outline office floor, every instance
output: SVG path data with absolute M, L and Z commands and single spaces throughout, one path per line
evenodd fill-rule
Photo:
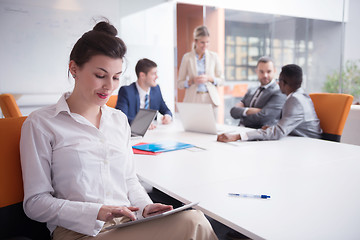
M 250 239 L 245 236 L 235 231 L 210 217 L 206 216 L 213 228 L 219 240 L 224 240 L 243 239 Z M 148 192 L 149 195 L 153 202 L 158 202 L 171 205 L 175 208 L 182 206 L 183 204 L 179 201 L 169 196 L 155 188 L 152 188 L 152 190 Z M 234 235 L 236 235 L 236 238 L 233 238 L 229 237 L 229 234 Z

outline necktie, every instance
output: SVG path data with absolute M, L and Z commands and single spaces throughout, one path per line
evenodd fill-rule
M 145 103 L 144 108 L 147 109 L 149 108 L 149 96 L 147 93 L 145 96 Z
M 263 87 L 259 87 L 255 93 L 250 103 L 249 107 L 254 107 L 256 103 L 256 102 L 258 99 L 261 93 L 265 88 Z

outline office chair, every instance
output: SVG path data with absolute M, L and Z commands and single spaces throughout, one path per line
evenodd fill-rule
M 341 137 L 348 114 L 353 100 L 353 96 L 348 94 L 328 93 L 313 93 L 308 95 L 310 96 L 314 105 L 315 110 L 320 121 L 320 125 L 323 131 L 322 139 L 331 141 L 340 142 Z
M 0 104 L 1 110 L 5 118 L 16 117 L 21 117 L 22 115 L 18 106 L 12 94 L 1 94 L 0 97 Z
M 1 228 L 0 235 L 0 239 L 23 239 L 27 238 L 32 239 L 50 239 L 50 233 L 45 224 L 34 221 L 30 219 L 25 215 L 22 204 L 24 195 L 23 188 L 23 184 L 20 157 L 19 144 L 22 124 L 27 117 L 18 117 L 16 118 L 6 118 L 0 119 L 0 171 L 0 224 Z
M 110 97 L 107 103 L 105 104 L 110 107 L 115 108 L 115 107 L 117 103 L 117 101 L 118 95 L 114 95 L 110 96 Z

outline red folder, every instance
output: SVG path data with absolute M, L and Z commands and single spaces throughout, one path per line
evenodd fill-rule
M 136 149 L 133 148 L 133 153 L 136 154 L 151 155 L 157 155 L 161 153 L 162 152 L 155 152 L 157 153 L 153 152 L 147 151 Z M 135 146 L 140 145 L 147 144 L 149 143 L 140 142 L 140 143 L 133 145 Z

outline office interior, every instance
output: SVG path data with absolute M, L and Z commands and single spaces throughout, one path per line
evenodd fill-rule
M 76 41 L 83 33 L 92 29 L 95 23 L 105 17 L 117 28 L 128 49 L 124 63 L 124 72 L 120 79 L 122 87 L 136 81 L 135 66 L 138 60 L 145 57 L 158 63 L 158 81 L 165 101 L 172 112 L 176 112 L 176 102 L 183 100 L 184 91 L 177 89 L 177 76 L 182 57 L 187 52 L 191 50 L 193 42 L 193 28 L 205 24 L 210 30 L 210 50 L 217 52 L 221 61 L 225 78 L 224 86 L 218 88 L 222 101 L 218 113 L 218 123 L 237 126 L 238 120 L 231 118 L 229 111 L 244 95 L 247 89 L 258 85 L 255 69 L 258 58 L 265 55 L 271 56 L 275 61 L 277 77 L 283 65 L 294 63 L 302 67 L 304 72 L 303 88 L 308 93 L 325 92 L 348 93 L 355 97 L 341 139 L 341 143 L 360 145 L 360 104 L 360 63 L 359 33 L 360 17 L 358 13 L 360 1 L 354 0 L 269 0 L 238 1 L 234 0 L 135 0 L 131 1 L 119 0 L 55 0 L 51 1 L 37 0 L 0 0 L 0 30 L 2 34 L 0 48 L 0 94 L 9 93 L 14 96 L 22 114 L 26 116 L 36 109 L 55 103 L 64 92 L 72 90 L 74 82 L 68 73 L 68 58 L 71 50 Z M 4 117 L 0 111 L 0 118 Z M 113 94 L 118 94 L 116 89 Z
M 192 32 L 195 27 L 203 24 L 209 27 L 211 39 L 209 50 L 217 52 L 223 65 L 225 84 L 218 89 L 222 100 L 218 113 L 218 123 L 237 124 L 237 120 L 232 119 L 229 113 L 230 108 L 241 99 L 247 89 L 258 84 L 255 71 L 257 58 L 266 55 L 271 56 L 275 61 L 278 76 L 282 65 L 293 63 L 300 65 L 304 71 L 304 80 L 303 87 L 306 92 L 336 92 L 353 94 L 355 103 L 360 101 L 359 79 L 359 70 L 348 70 L 359 67 L 360 49 L 356 40 L 360 37 L 356 27 L 360 24 L 360 18 L 356 11 L 360 6 L 357 0 L 307 1 L 294 0 L 290 1 L 281 0 L 271 1 L 260 0 L 254 1 L 211 1 L 189 0 L 185 1 L 139 0 L 129 2 L 122 0 L 91 1 L 79 0 L 75 1 L 63 0 L 50 1 L 0 0 L 0 29 L 3 33 L 2 38 L 1 50 L 0 93 L 10 93 L 14 95 L 23 115 L 27 115 L 36 109 L 56 102 L 61 94 L 72 89 L 73 83 L 67 72 L 69 53 L 76 40 L 82 33 L 91 29 L 95 22 L 105 17 L 118 28 L 120 36 L 128 46 L 121 86 L 136 82 L 134 67 L 138 59 L 146 57 L 155 61 L 158 65 L 158 82 L 161 87 L 165 101 L 172 111 L 176 111 L 175 102 L 183 100 L 184 90 L 178 90 L 176 84 L 178 70 L 183 54 L 191 50 L 193 42 Z M 345 142 L 347 133 L 349 127 L 345 127 Z

